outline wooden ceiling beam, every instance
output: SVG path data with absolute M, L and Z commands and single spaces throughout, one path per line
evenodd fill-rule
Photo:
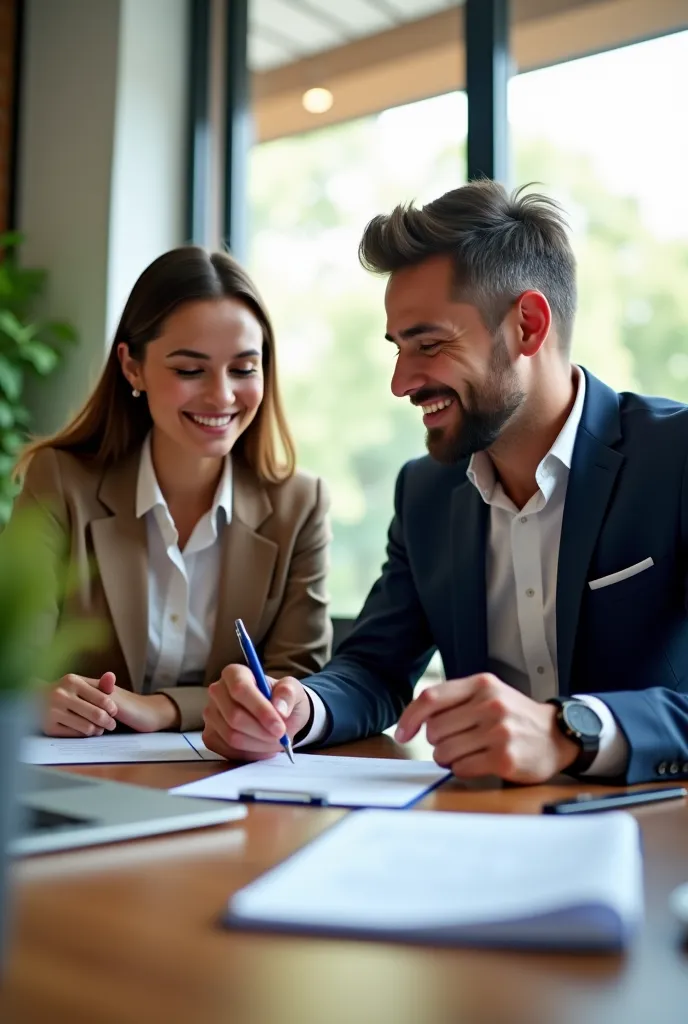
M 460 10 L 449 10 L 345 45 L 273 70 L 252 74 L 252 95 L 255 139 L 259 142 L 312 130 L 463 88 L 464 84 L 463 19 Z M 513 0 L 511 40 L 516 69 L 526 71 L 688 28 L 688 2 L 682 0 L 578 0 Z M 326 86 L 334 95 L 331 111 L 318 115 L 309 114 L 302 106 L 302 93 L 315 86 Z

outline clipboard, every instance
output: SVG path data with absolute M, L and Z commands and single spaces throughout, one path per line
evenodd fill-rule
M 243 802 L 254 803 L 275 803 L 294 804 L 319 807 L 330 806 L 327 797 L 320 794 L 312 794 L 305 792 L 287 792 L 265 788 L 266 789 L 257 789 L 241 790 L 238 794 L 238 799 Z
M 393 809 L 409 808 L 451 777 L 451 773 L 434 762 L 407 760 L 296 753 L 293 766 L 282 753 L 271 758 L 243 765 L 175 788 L 173 792 L 185 795 L 217 799 L 240 800 L 251 804 L 266 803 L 291 804 L 310 807 L 347 808 L 375 807 Z

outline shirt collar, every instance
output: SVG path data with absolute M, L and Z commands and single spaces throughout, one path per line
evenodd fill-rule
M 570 469 L 578 430 L 582 416 L 585 398 L 586 384 L 585 375 L 579 367 L 574 365 L 573 371 L 577 386 L 576 396 L 570 413 L 565 423 L 550 449 L 538 465 L 536 472 L 536 481 L 545 498 L 549 498 L 556 482 L 558 475 L 557 469 L 563 467 L 568 471 Z M 468 465 L 467 477 L 480 493 L 487 504 L 492 502 L 498 482 L 493 463 L 487 452 L 481 451 L 473 454 Z
M 550 450 L 543 460 L 540 466 L 550 457 L 556 457 L 566 468 L 570 469 L 578 430 L 582 416 L 586 389 L 585 375 L 579 367 L 574 366 L 573 370 L 577 384 L 576 397 L 570 413 L 565 423 Z
M 159 486 L 152 459 L 151 436 L 149 432 L 142 447 L 138 473 L 136 496 L 136 517 L 141 518 L 154 508 L 161 507 L 165 512 L 169 512 L 167 504 Z M 231 456 L 226 456 L 223 470 L 209 514 L 211 522 L 217 523 L 219 509 L 223 510 L 226 522 L 230 523 L 232 516 L 233 492 L 233 477 Z

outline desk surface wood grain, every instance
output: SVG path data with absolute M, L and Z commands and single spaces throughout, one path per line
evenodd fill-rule
M 252 807 L 243 823 L 25 860 L 15 866 L 13 947 L 0 1005 L 0 1019 L 9 1024 L 211 1024 L 337 1024 L 341 1022 L 418 1024 L 685 1024 L 688 1020 L 688 950 L 667 905 L 670 890 L 688 879 L 688 806 L 680 801 L 637 808 L 645 849 L 647 916 L 644 932 L 628 955 L 592 956 L 447 949 L 229 932 L 218 927 L 218 916 L 232 893 L 309 841 L 347 812 L 337 810 L 271 806 Z M 488 780 L 473 789 L 452 782 L 429 796 L 417 809 L 537 814 L 543 802 L 572 795 L 582 788 L 567 781 L 538 787 L 505 788 Z M 221 765 L 183 763 L 70 768 L 85 774 L 165 788 L 221 770 Z M 422 744 L 403 750 L 385 736 L 331 752 L 373 756 L 427 756 Z M 413 884 L 413 863 L 408 864 L 409 885 Z

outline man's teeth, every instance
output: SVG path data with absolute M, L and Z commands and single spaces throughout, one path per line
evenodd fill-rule
M 218 417 L 204 416 L 189 414 L 191 419 L 198 424 L 216 428 L 226 427 L 232 421 L 232 415 Z
M 421 406 L 423 414 L 435 413 L 446 408 L 452 404 L 452 399 L 446 399 L 439 402 Z

